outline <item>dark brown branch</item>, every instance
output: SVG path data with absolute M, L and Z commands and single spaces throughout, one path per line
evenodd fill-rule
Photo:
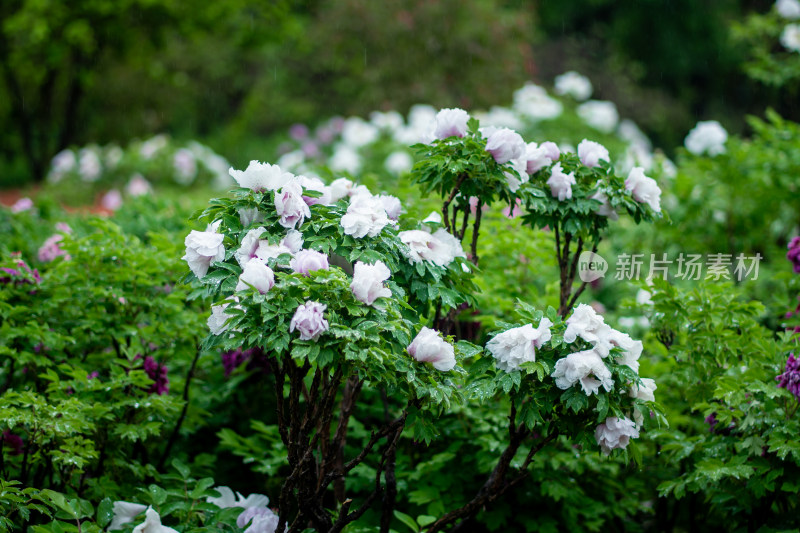
M 443 204 L 442 210 L 443 218 L 443 222 L 445 229 L 452 234 L 454 233 L 450 224 L 449 207 L 452 202 L 458 193 L 461 186 L 468 176 L 466 173 L 462 173 L 457 180 L 454 188 L 451 193 L 447 199 Z
M 476 211 L 476 217 L 475 221 L 473 225 L 473 232 L 471 246 L 471 259 L 474 265 L 478 266 L 478 261 L 477 246 L 481 222 L 482 212 L 482 203 L 479 199 Z

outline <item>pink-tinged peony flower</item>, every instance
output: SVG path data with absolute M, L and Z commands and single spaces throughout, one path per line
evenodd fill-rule
M 491 154 L 497 163 L 502 164 L 506 163 L 513 159 L 521 158 L 525 154 L 526 148 L 526 144 L 520 135 L 516 132 L 507 128 L 502 128 L 493 130 L 487 137 L 486 150 Z
M 182 185 L 187 185 L 193 182 L 197 174 L 197 162 L 195 156 L 192 151 L 186 148 L 181 148 L 174 153 L 173 160 L 173 166 L 176 173 L 174 177 L 176 182 Z
M 630 438 L 639 438 L 639 433 L 633 421 L 627 418 L 608 417 L 603 424 L 598 425 L 595 432 L 596 441 L 605 455 L 609 455 L 613 449 L 622 449 L 626 448 L 629 442 Z
M 251 286 L 257 290 L 262 294 L 266 294 L 275 284 L 274 277 L 274 272 L 269 267 L 265 265 L 263 261 L 257 258 L 251 258 L 245 265 L 235 290 L 238 291 L 247 289 Z
M 292 229 L 299 225 L 302 225 L 305 219 L 311 216 L 310 209 L 303 199 L 301 185 L 296 181 L 291 181 L 283 186 L 280 192 L 275 195 L 275 205 L 277 214 L 280 216 L 279 224 L 285 228 Z
M 408 347 L 407 352 L 419 362 L 428 362 L 432 364 L 435 369 L 445 372 L 451 370 L 455 367 L 456 363 L 453 346 L 445 341 L 436 330 L 425 327 L 424 326 Z
M 523 213 L 521 206 L 521 201 L 518 197 L 513 207 L 513 209 L 509 206 L 503 207 L 502 214 L 508 218 L 511 219 L 517 218 L 519 216 Z
M 199 278 L 204 277 L 207 273 L 211 263 L 215 261 L 222 261 L 225 256 L 225 249 L 223 243 L 224 235 L 220 234 L 215 231 L 207 231 L 203 232 L 192 230 L 185 240 L 186 251 L 182 259 L 185 260 L 192 271 Z
M 211 309 L 212 312 L 207 321 L 207 324 L 210 330 L 213 335 L 220 335 L 226 331 L 230 326 L 225 322 L 232 316 L 225 313 L 225 311 L 229 304 L 229 302 L 218 305 L 213 305 Z
M 727 140 L 728 136 L 727 132 L 718 121 L 700 121 L 689 133 L 685 139 L 684 144 L 687 150 L 696 155 L 700 155 L 706 153 L 712 157 L 726 152 L 725 144 Z
M 463 138 L 467 131 L 467 123 L 469 119 L 469 114 L 462 109 L 456 108 L 450 109 L 442 109 L 436 115 L 434 132 L 433 134 L 436 139 L 443 139 L 454 136 Z
M 244 533 L 275 533 L 279 523 L 279 517 L 270 509 L 266 507 L 248 507 L 237 517 L 237 527 L 244 528 L 250 524 L 244 531 Z
M 254 255 L 265 262 L 272 258 L 276 258 L 285 253 L 292 255 L 298 252 L 302 249 L 303 241 L 303 237 L 301 232 L 297 230 L 289 230 L 283 240 L 278 245 L 271 245 L 266 239 L 258 241 L 258 245 Z
M 167 376 L 168 370 L 166 366 L 157 362 L 152 356 L 147 356 L 144 358 L 143 369 L 150 379 L 154 381 L 148 392 L 160 395 L 166 394 L 169 390 L 169 380 Z
M 126 186 L 125 190 L 128 195 L 134 197 L 143 196 L 152 193 L 152 187 L 148 180 L 145 179 L 142 175 L 137 173 L 138 174 L 133 175 Z
M 598 394 L 601 386 L 607 391 L 611 390 L 614 384 L 611 372 L 606 366 L 601 357 L 594 349 L 573 353 L 557 361 L 552 376 L 560 389 L 567 389 L 579 382 L 586 395 Z
M 341 219 L 341 223 L 345 234 L 350 235 L 356 238 L 362 238 L 366 236 L 375 237 L 381 232 L 383 228 L 391 222 L 381 201 L 379 198 L 365 195 L 352 196 L 347 212 Z
M 549 156 L 547 148 L 538 145 L 534 142 L 527 144 L 526 151 L 524 158 L 526 161 L 526 172 L 531 175 L 552 164 L 552 160 Z
M 400 201 L 397 197 L 389 195 L 378 195 L 377 197 L 380 201 L 385 210 L 387 215 L 391 220 L 396 221 L 398 220 L 402 209 L 402 205 Z
M 313 271 L 329 269 L 329 264 L 327 255 L 313 250 L 302 250 L 297 252 L 290 262 L 290 266 L 294 272 L 307 277 Z
M 658 388 L 654 380 L 650 378 L 641 378 L 641 384 L 636 384 L 632 385 L 629 391 L 629 395 L 633 398 L 649 402 L 655 402 L 654 391 Z
M 122 196 L 120 192 L 116 189 L 112 189 L 103 196 L 101 200 L 101 207 L 110 211 L 116 211 L 122 206 L 123 202 Z
M 634 167 L 630 172 L 625 182 L 626 189 L 631 192 L 634 199 L 641 203 L 645 203 L 651 207 L 655 212 L 661 212 L 660 201 L 661 191 L 655 180 L 645 176 L 643 167 Z
M 602 203 L 595 211 L 595 213 L 601 216 L 605 216 L 611 220 L 618 220 L 619 216 L 610 203 L 608 197 L 604 191 L 598 191 L 589 197 Z
M 235 180 L 240 187 L 247 188 L 256 191 L 272 190 L 275 191 L 281 189 L 295 177 L 291 173 L 282 171 L 278 165 L 273 165 L 256 161 L 251 161 L 246 170 L 241 171 L 230 168 L 229 173 Z
M 304 304 L 299 306 L 293 316 L 290 323 L 290 333 L 296 330 L 300 332 L 300 340 L 317 340 L 319 336 L 329 329 L 329 323 L 325 319 L 323 314 L 327 306 L 317 302 L 312 301 L 308 301 Z
M 599 143 L 585 139 L 584 138 L 578 146 L 577 152 L 582 164 L 588 167 L 598 167 L 600 160 L 610 161 L 609 153 L 607 149 Z
M 391 273 L 387 266 L 382 262 L 378 261 L 373 264 L 369 264 L 359 261 L 354 265 L 353 281 L 350 286 L 352 292 L 356 299 L 367 305 L 372 305 L 376 299 L 383 297 L 391 297 L 392 294 L 390 289 L 384 287 L 383 283 L 390 278 Z
M 10 208 L 11 212 L 16 214 L 22 212 L 32 209 L 34 205 L 32 200 L 30 198 L 24 197 L 15 202 Z
M 162 525 L 160 516 L 152 507 L 148 507 L 145 513 L 146 518 L 144 522 L 138 525 L 134 528 L 132 533 L 179 533 L 175 529 L 168 527 Z
M 108 531 L 118 530 L 123 529 L 123 525 L 131 522 L 139 515 L 145 512 L 148 508 L 147 506 L 140 504 L 122 501 L 115 501 L 113 504 L 113 517 L 111 523 L 108 528 Z
M 440 266 L 446 266 L 454 259 L 453 250 L 453 246 L 449 243 L 443 241 L 427 232 L 419 230 L 402 231 L 398 235 L 402 242 L 408 246 L 408 256 L 412 263 L 417 263 L 424 260 L 432 262 Z
M 510 165 L 515 172 L 507 171 L 503 172 L 506 178 L 506 182 L 511 192 L 516 193 L 520 186 L 529 181 L 529 176 L 527 172 L 527 161 L 524 156 L 518 159 L 514 159 L 509 162 Z
M 309 190 L 318 192 L 322 195 L 318 197 L 303 196 L 303 199 L 308 206 L 314 205 L 316 204 L 327 205 L 331 204 L 331 193 L 330 188 L 326 186 L 322 180 L 318 178 L 311 178 L 304 176 L 298 176 L 301 185 L 303 190 Z
M 82 180 L 86 182 L 92 182 L 96 181 L 100 178 L 102 171 L 102 164 L 97 154 L 93 149 L 84 148 L 79 153 L 79 172 Z
M 554 162 L 558 161 L 560 157 L 561 151 L 556 143 L 548 141 L 541 144 L 540 147 L 544 149 L 548 157 Z
M 340 172 L 346 172 L 354 175 L 359 173 L 361 169 L 363 161 L 357 150 L 350 146 L 345 144 L 340 143 L 334 146 L 334 151 L 328 162 L 329 166 L 333 171 Z
M 794 272 L 796 273 L 800 273 L 800 237 L 794 237 L 788 245 L 788 251 L 786 256 L 788 260 L 792 263 Z
M 64 256 L 65 260 L 69 260 L 70 256 L 64 250 L 60 248 L 59 243 L 63 238 L 63 235 L 59 234 L 55 234 L 48 238 L 39 249 L 37 255 L 40 262 L 48 262 L 52 261 L 58 257 Z
M 496 360 L 497 367 L 507 372 L 518 370 L 521 364 L 535 361 L 536 348 L 540 348 L 544 343 L 550 340 L 551 336 L 550 327 L 554 324 L 547 318 L 542 318 L 536 329 L 530 324 L 508 330 L 497 335 L 486 343 L 486 347 Z
M 296 141 L 301 141 L 307 139 L 309 134 L 309 130 L 307 126 L 301 123 L 294 123 L 289 129 L 289 133 L 291 138 Z
M 261 237 L 266 233 L 266 229 L 263 227 L 258 227 L 248 231 L 243 239 L 239 249 L 235 252 L 235 256 L 242 269 L 252 258 L 256 257 L 260 244 L 268 241 L 262 240 Z
M 571 187 L 576 184 L 574 173 L 565 174 L 562 169 L 561 164 L 557 162 L 551 169 L 551 175 L 547 182 L 551 189 L 552 196 L 560 201 L 572 198 L 572 191 Z
M 593 89 L 591 82 L 588 78 L 574 71 L 569 71 L 555 78 L 555 92 L 560 95 L 568 95 L 579 101 L 583 101 L 587 99 L 591 96 Z

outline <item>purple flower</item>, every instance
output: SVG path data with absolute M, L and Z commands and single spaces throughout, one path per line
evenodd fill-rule
M 716 412 L 713 412 L 705 418 L 704 422 L 710 425 L 709 431 L 714 434 L 715 427 L 718 423 L 718 422 L 716 418 Z
M 230 374 L 250 358 L 250 350 L 244 351 L 240 348 L 234 350 L 222 353 L 221 357 L 224 370 L 225 377 L 229 377 Z
M 23 441 L 21 437 L 12 433 L 8 430 L 4 430 L 0 438 L 0 446 L 2 446 L 2 443 L 6 443 L 12 450 L 12 455 L 20 455 L 23 453 L 24 447 Z
M 42 281 L 37 269 L 32 269 L 21 259 L 17 259 L 17 269 L 5 267 L 0 267 L 0 271 L 9 275 L 5 276 L 0 275 L 0 283 L 8 283 L 13 281 L 15 285 L 28 284 L 37 284 Z M 19 252 L 11 255 L 13 256 L 19 256 Z
M 55 234 L 48 238 L 38 250 L 38 259 L 42 262 L 50 262 L 60 256 L 64 256 L 66 260 L 70 260 L 70 255 L 60 248 L 59 243 L 63 238 L 63 235 L 59 234 Z
M 157 363 L 155 359 L 150 356 L 145 356 L 143 368 L 145 372 L 154 382 L 148 391 L 148 392 L 160 395 L 166 394 L 169 390 L 169 380 L 167 376 L 168 370 L 165 365 Z
M 778 382 L 778 387 L 785 388 L 795 396 L 800 402 L 800 359 L 796 358 L 794 354 L 790 354 L 786 364 L 784 373 L 776 377 Z
M 307 138 L 309 134 L 309 131 L 307 126 L 301 123 L 294 123 L 289 129 L 289 133 L 291 138 L 297 141 L 301 141 Z
M 329 329 L 329 325 L 323 314 L 327 306 L 317 302 L 312 301 L 308 301 L 298 307 L 290 323 L 290 332 L 299 331 L 301 340 L 312 340 L 316 341 L 320 335 Z
M 788 246 L 787 259 L 793 264 L 793 268 L 795 273 L 800 273 L 800 236 L 799 236 L 792 239 Z

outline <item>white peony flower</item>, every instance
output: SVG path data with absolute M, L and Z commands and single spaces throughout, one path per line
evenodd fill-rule
M 221 508 L 225 508 L 238 507 L 242 508 L 265 507 L 269 504 L 269 498 L 265 495 L 254 493 L 245 497 L 239 492 L 234 493 L 228 486 L 220 486 L 215 488 L 221 495 L 220 497 L 207 497 L 206 502 L 216 505 Z
M 517 159 L 523 156 L 526 150 L 526 144 L 520 135 L 516 132 L 507 128 L 503 128 L 490 131 L 487 136 L 486 150 L 491 153 L 497 163 L 504 164 L 513 159 Z
M 232 316 L 225 313 L 226 308 L 231 304 L 229 303 L 224 303 L 219 305 L 213 305 L 211 309 L 212 312 L 207 321 L 207 324 L 210 330 L 213 335 L 220 335 L 226 331 L 229 327 L 225 322 Z
M 98 155 L 93 149 L 85 148 L 80 150 L 78 164 L 80 177 L 85 182 L 92 182 L 96 181 L 101 177 L 102 165 Z
M 655 212 L 661 212 L 660 200 L 661 190 L 654 179 L 645 176 L 643 167 L 634 167 L 630 172 L 625 182 L 626 189 L 631 192 L 634 199 L 641 203 L 645 203 L 651 207 Z
M 468 113 L 462 109 L 456 108 L 450 109 L 443 109 L 438 112 L 435 119 L 435 125 L 433 135 L 436 139 L 444 139 L 452 136 L 463 137 L 467 131 L 467 123 L 470 117 Z
M 276 193 L 274 202 L 277 214 L 281 217 L 279 221 L 280 225 L 288 229 L 294 229 L 297 225 L 302 225 L 306 218 L 310 218 L 311 215 L 309 207 L 304 200 L 302 194 L 302 188 L 299 182 L 293 180 L 283 186 L 279 193 Z
M 618 331 L 607 325 L 599 331 L 600 340 L 594 345 L 596 351 L 603 357 L 607 357 L 611 349 L 617 347 L 622 349 L 623 353 L 616 356 L 619 364 L 626 365 L 636 372 L 639 370 L 639 359 L 643 350 L 643 345 L 641 341 L 632 339 L 628 334 Z
M 617 109 L 614 102 L 590 100 L 579 106 L 576 111 L 580 118 L 584 120 L 588 125 L 604 133 L 611 133 L 616 128 L 619 121 L 619 117 Z
M 136 173 L 130 179 L 125 188 L 126 193 L 130 196 L 135 197 L 146 195 L 152 193 L 152 187 L 148 180 L 146 180 L 140 173 Z
M 513 109 L 530 120 L 536 121 L 553 119 L 561 115 L 563 108 L 561 102 L 549 96 L 543 87 L 530 83 L 528 83 L 513 93 Z
M 654 380 L 650 378 L 641 378 L 641 385 L 635 384 L 630 388 L 629 395 L 633 398 L 649 402 L 655 402 L 654 391 L 658 388 Z
M 550 157 L 549 149 L 543 145 L 540 146 L 533 142 L 527 144 L 524 158 L 526 162 L 526 172 L 531 175 L 537 172 L 543 168 L 549 166 L 553 161 Z
M 260 258 L 251 258 L 245 265 L 242 273 L 239 277 L 238 283 L 235 289 L 236 291 L 245 290 L 252 286 L 262 294 L 267 293 L 274 285 L 274 273 Z
M 572 343 L 579 337 L 588 342 L 595 343 L 600 340 L 599 333 L 604 331 L 607 327 L 602 316 L 597 313 L 590 305 L 584 304 L 579 304 L 573 311 L 572 315 L 565 322 L 567 326 L 563 338 L 566 343 Z
M 529 175 L 527 171 L 527 161 L 524 155 L 517 159 L 512 159 L 509 163 L 516 172 L 516 174 L 509 171 L 504 171 L 504 175 L 509 189 L 512 193 L 516 193 L 521 185 L 529 181 Z
M 260 239 L 262 235 L 266 233 L 266 229 L 263 227 L 258 227 L 248 231 L 243 239 L 239 249 L 235 253 L 235 257 L 240 266 L 244 268 L 245 264 L 253 258 L 257 256 L 257 252 L 262 242 L 266 243 L 268 241 Z
M 350 286 L 350 288 L 356 299 L 367 305 L 372 305 L 377 298 L 386 297 L 391 297 L 392 294 L 390 289 L 384 287 L 383 283 L 390 278 L 391 272 L 383 262 L 379 261 L 373 264 L 369 264 L 359 261 L 354 265 L 353 281 Z
M 331 202 L 334 203 L 343 198 L 350 196 L 354 186 L 354 184 L 351 180 L 344 178 L 338 178 L 330 184 L 331 198 Z
M 781 17 L 792 20 L 800 18 L 800 1 L 796 0 L 777 0 L 775 3 L 775 9 Z
M 574 71 L 569 71 L 555 78 L 555 92 L 560 95 L 568 95 L 579 101 L 583 101 L 587 99 L 591 96 L 593 89 L 591 82 L 588 78 Z
M 402 205 L 400 201 L 397 197 L 389 195 L 379 195 L 375 197 L 380 200 L 380 201 L 388 217 L 393 221 L 397 221 L 401 213 L 402 209 Z
M 393 132 L 403 127 L 404 123 L 404 119 L 402 115 L 396 111 L 381 112 L 379 111 L 374 111 L 370 113 L 370 122 L 376 127 L 381 130 L 386 130 L 390 132 Z
M 178 533 L 178 531 L 172 528 L 161 525 L 161 516 L 151 507 L 147 507 L 145 514 L 146 518 L 144 522 L 138 525 L 134 528 L 132 533 Z
M 448 247 L 449 253 L 453 258 L 448 263 L 457 257 L 466 258 L 466 254 L 463 249 L 462 244 L 458 239 L 443 228 L 439 228 L 432 234 L 433 238 Z
M 203 232 L 192 230 L 185 240 L 186 251 L 182 259 L 186 261 L 194 274 L 199 278 L 204 277 L 207 273 L 211 263 L 215 261 L 222 261 L 225 256 L 225 249 L 223 243 L 224 235 L 216 233 L 216 231 L 207 231 Z
M 560 201 L 572 198 L 572 191 L 571 186 L 576 184 L 574 172 L 567 174 L 564 173 L 560 163 L 556 163 L 551 169 L 551 176 L 546 183 L 550 186 L 552 196 Z
M 412 156 L 405 151 L 399 150 L 390 154 L 386 159 L 384 163 L 384 168 L 390 173 L 394 175 L 399 175 L 407 173 L 412 169 L 414 162 Z
M 486 347 L 496 360 L 497 367 L 508 372 L 518 370 L 520 365 L 527 362 L 535 361 L 535 349 L 540 347 L 551 338 L 550 327 L 554 324 L 547 318 L 542 318 L 536 329 L 530 324 L 508 330 L 497 335 L 486 343 Z
M 447 266 L 455 257 L 452 243 L 443 241 L 427 232 L 419 230 L 411 230 L 398 233 L 398 235 L 402 242 L 408 246 L 408 256 L 412 263 L 417 263 L 424 260 L 432 262 L 440 266 Z
M 619 216 L 611 205 L 607 196 L 603 191 L 598 191 L 589 197 L 602 203 L 595 211 L 598 215 L 607 217 L 611 220 L 618 220 Z
M 309 206 L 317 204 L 326 205 L 331 205 L 331 190 L 320 178 L 303 176 L 296 176 L 301 186 L 304 191 L 313 191 L 321 193 L 321 197 L 302 196 L 304 202 Z
M 630 438 L 639 438 L 639 433 L 633 421 L 627 418 L 620 419 L 616 417 L 608 417 L 605 422 L 597 427 L 595 433 L 596 440 L 602 451 L 605 455 L 609 455 L 613 449 L 622 449 L 626 448 L 629 442 Z
M 606 366 L 601 357 L 594 349 L 573 353 L 557 361 L 552 376 L 560 389 L 567 389 L 579 382 L 585 395 L 598 394 L 601 386 L 607 391 L 612 390 L 614 384 L 611 372 Z
M 123 525 L 131 522 L 140 514 L 144 512 L 149 508 L 145 505 L 122 501 L 115 501 L 113 504 L 113 519 L 108 527 L 108 531 L 118 530 L 123 529 Z
M 727 132 L 718 121 L 700 121 L 689 133 L 685 139 L 684 144 L 687 150 L 696 155 L 700 155 L 706 153 L 712 157 L 725 152 L 726 150 L 725 146 L 728 136 Z
M 607 149 L 599 143 L 585 139 L 584 138 L 578 146 L 577 152 L 582 164 L 588 167 L 598 167 L 600 160 L 610 161 L 609 153 Z
M 242 171 L 236 170 L 231 167 L 228 172 L 234 179 L 240 187 L 247 188 L 256 191 L 272 190 L 275 191 L 280 189 L 295 177 L 290 172 L 285 172 L 277 165 L 272 165 L 267 163 L 263 163 L 253 160 L 249 164 L 246 170 Z
M 794 52 L 800 52 L 800 24 L 787 24 L 784 29 L 780 37 L 781 44 L 787 49 Z
M 444 340 L 437 331 L 424 326 L 407 348 L 407 352 L 419 362 L 428 362 L 432 364 L 435 369 L 445 372 L 453 369 L 456 365 L 453 346 Z
M 353 236 L 357 238 L 362 238 L 366 236 L 375 237 L 381 232 L 383 228 L 391 222 L 381 201 L 380 198 L 362 195 L 352 197 L 346 213 L 341 219 L 341 224 L 344 229 L 345 234 Z
M 308 301 L 305 304 L 299 305 L 290 322 L 290 332 L 299 331 L 300 335 L 300 340 L 312 340 L 317 341 L 320 335 L 329 330 L 329 323 L 324 317 L 324 312 L 327 306 L 318 302 Z
M 253 255 L 265 262 L 271 259 L 276 258 L 285 253 L 292 255 L 298 252 L 302 249 L 303 241 L 303 237 L 300 231 L 292 229 L 288 231 L 286 236 L 278 245 L 272 245 L 265 239 L 258 241 L 258 245 Z
M 432 224 L 430 223 L 441 224 L 442 222 L 442 214 L 436 211 L 432 211 L 422 222 L 425 224 Z
M 270 509 L 266 507 L 249 507 L 238 516 L 237 521 L 237 527 L 244 528 L 250 524 L 244 531 L 244 533 L 275 533 L 279 523 L 279 517 Z M 285 530 L 288 531 L 288 524 Z

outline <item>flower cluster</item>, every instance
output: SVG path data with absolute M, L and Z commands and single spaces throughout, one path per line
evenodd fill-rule
M 792 263 L 794 272 L 796 273 L 800 273 L 800 236 L 793 238 L 788 245 L 788 249 L 786 257 Z
M 775 378 L 779 382 L 778 387 L 787 389 L 791 393 L 800 401 L 800 358 L 795 357 L 794 354 L 790 354 L 785 367 L 785 371 Z

